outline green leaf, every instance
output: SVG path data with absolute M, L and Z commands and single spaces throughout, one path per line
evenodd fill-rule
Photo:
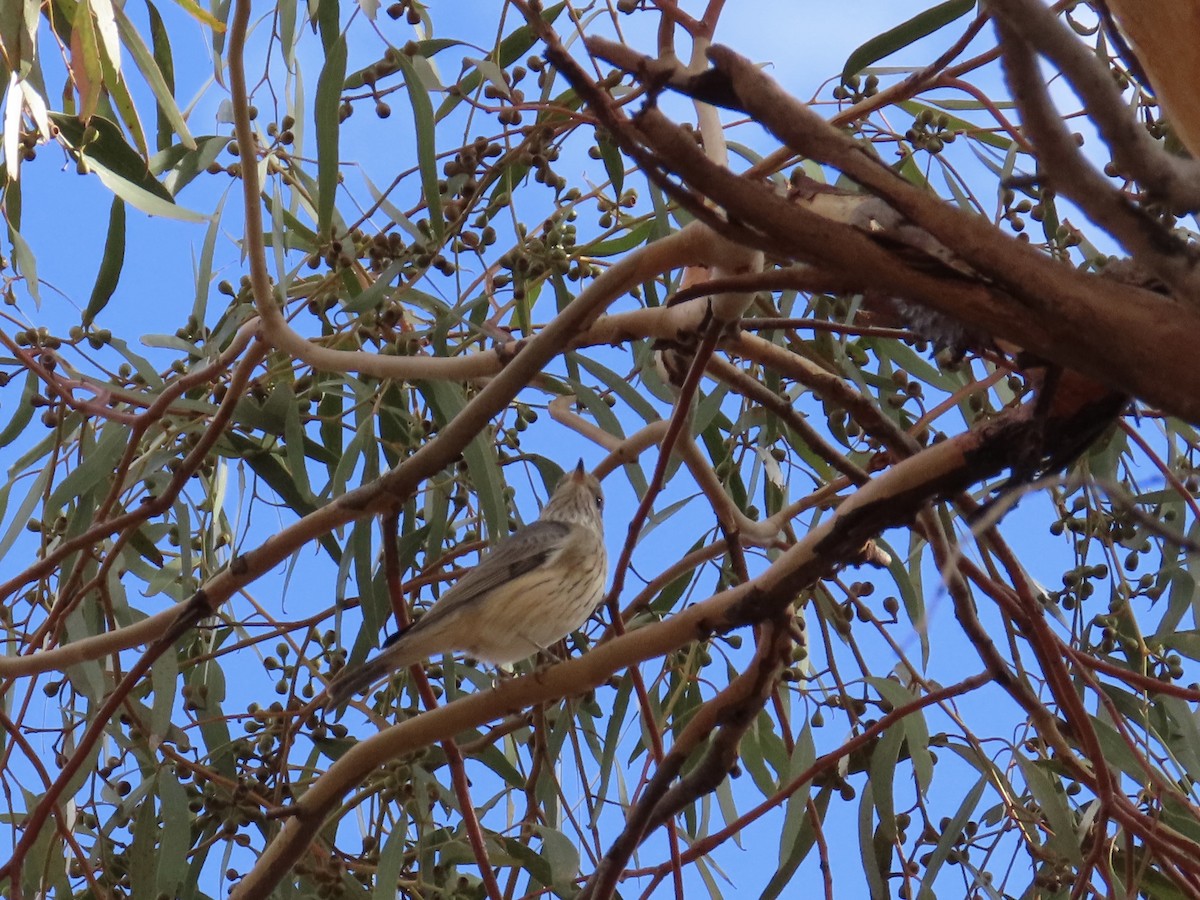
M 985 776 L 980 778 L 965 796 L 956 813 L 942 830 L 938 843 L 926 862 L 924 875 L 918 893 L 918 900 L 936 900 L 937 896 L 933 888 L 937 876 L 975 809 L 988 783 L 988 778 Z
M 440 193 L 438 184 L 439 180 L 436 150 L 436 132 L 433 111 L 428 91 L 418 75 L 413 60 L 401 52 L 399 59 L 411 105 L 416 133 L 417 157 L 424 198 L 429 214 L 429 222 L 433 235 L 439 239 L 443 236 L 445 226 Z
M 758 791 L 765 797 L 770 797 L 777 791 L 779 779 L 767 767 L 765 742 L 766 736 L 756 722 L 756 726 L 746 732 L 742 741 L 742 764 Z
M 1097 740 L 1103 751 L 1105 764 L 1112 768 L 1118 769 L 1130 778 L 1137 779 L 1145 776 L 1142 759 L 1138 753 L 1130 747 L 1126 738 L 1105 719 L 1090 716 Z M 1135 721 L 1140 717 L 1134 707 L 1137 702 L 1132 696 L 1105 685 L 1104 690 L 1127 717 Z
M 42 874 L 63 866 L 67 853 L 53 818 L 42 824 L 32 845 L 29 849 L 18 874 L 21 879 L 21 888 L 26 896 L 32 897 L 43 896 Z M 23 801 L 21 805 L 24 810 L 33 810 L 42 800 L 41 796 L 32 793 L 21 786 Z M 6 799 L 5 808 L 12 809 L 15 805 L 11 799 Z M 6 890 L 6 896 L 19 896 L 16 890 Z M 11 882 L 3 884 L 5 888 L 11 888 Z
M 504 70 L 489 59 L 482 59 L 466 56 L 463 61 L 476 68 L 481 75 L 506 98 L 511 98 L 512 94 L 504 75 Z
M 1039 806 L 1047 826 L 1046 844 L 1054 852 L 1076 864 L 1083 862 L 1075 825 L 1075 817 L 1070 808 L 1068 798 L 1063 790 L 1061 780 L 1048 773 L 1045 768 L 1047 764 L 1037 760 L 1031 760 L 1018 752 L 1015 757 L 1031 793 Z
M 9 227 L 9 233 L 14 261 L 26 287 L 36 306 L 40 309 L 40 294 L 36 258 L 31 249 L 19 232 L 13 227 Z
M 580 353 L 570 354 L 578 364 L 598 379 L 632 409 L 640 415 L 647 424 L 662 419 L 651 403 L 626 380 L 611 369 L 591 358 Z M 615 427 L 611 434 L 623 434 L 618 421 L 614 418 L 612 422 Z M 603 404 L 607 410 L 607 404 Z
M 228 721 L 222 712 L 221 700 L 215 698 L 210 687 L 205 709 L 206 715 L 199 718 L 198 727 L 207 750 L 208 763 L 224 776 L 231 779 L 236 778 L 236 774 L 231 736 L 228 726 Z M 213 681 L 220 679 L 223 685 L 223 671 L 218 667 L 203 666 L 196 669 L 208 677 L 195 679 L 201 685 L 209 684 Z
M 808 781 L 789 795 L 786 806 L 784 823 L 780 839 L 780 851 L 782 855 L 799 840 L 804 824 L 808 819 L 806 807 L 811 794 L 812 782 Z M 791 757 L 789 767 L 785 780 L 790 783 L 813 765 L 816 759 L 816 754 L 811 724 L 807 723 L 796 742 Z
M 624 176 L 624 160 L 615 143 L 607 132 L 602 132 L 598 141 L 598 148 L 602 162 L 612 184 L 614 197 L 619 198 L 623 190 Z
M 318 507 L 298 489 L 291 470 L 285 465 L 277 453 L 265 451 L 262 447 L 235 433 L 230 433 L 223 438 L 239 450 L 238 458 L 243 458 L 255 473 L 300 517 L 312 512 Z M 341 558 L 341 550 L 333 536 L 327 533 L 320 538 L 320 542 L 335 562 Z
M 850 54 L 843 68 L 842 79 L 847 80 L 875 62 L 895 52 L 936 31 L 969 13 L 976 5 L 975 0 L 948 0 L 922 12 L 902 23 L 863 43 Z
M 98 313 L 106 307 L 118 284 L 125 257 L 126 225 L 125 204 L 119 197 L 115 197 L 110 208 L 110 219 L 100 268 L 88 303 L 81 318 L 84 326 L 90 325 Z
M 608 794 L 610 780 L 615 772 L 620 786 L 621 772 L 615 761 L 626 716 L 632 698 L 633 682 L 630 677 L 619 680 L 615 696 L 611 702 L 611 711 L 601 746 L 602 752 L 598 760 L 599 774 L 599 784 L 596 790 L 596 800 L 589 826 L 596 827 Z
M 501 41 L 499 47 L 487 56 L 488 61 L 498 64 L 501 68 L 505 68 L 524 55 L 537 42 L 537 36 L 532 27 L 527 24 L 516 29 Z M 484 75 L 477 69 L 457 81 L 459 90 L 456 95 L 449 96 L 443 102 L 436 113 L 436 121 L 440 121 L 462 102 L 463 97 L 472 93 L 478 88 Z M 548 8 L 542 12 L 541 17 L 544 22 L 553 23 L 566 5 L 565 1 Z
M 297 34 L 297 0 L 281 0 L 277 5 L 277 18 L 276 33 L 279 37 L 283 58 L 288 67 L 288 71 L 298 70 L 294 63 L 294 56 Z
M 86 126 L 77 117 L 58 112 L 52 112 L 48 115 L 60 131 L 60 136 L 74 149 L 82 154 L 91 168 L 100 173 L 102 169 L 107 177 L 121 179 L 133 187 L 162 201 L 169 206 L 175 204 L 171 193 L 155 179 L 145 158 L 127 143 L 119 126 L 111 120 L 99 115 L 92 116 Z M 106 186 L 113 190 L 106 180 Z
M 288 249 L 298 249 L 306 253 L 311 252 L 319 248 L 321 243 L 316 233 L 299 221 L 288 209 L 284 208 L 282 212 L 283 220 L 283 227 Z M 341 218 L 334 212 L 334 226 L 341 225 Z
M 163 381 L 155 368 L 142 356 L 132 351 L 124 340 L 115 337 L 110 340 L 109 346 L 120 354 L 133 366 L 135 370 L 145 381 L 148 388 L 152 390 L 159 390 L 163 385 Z M 190 345 L 193 350 L 195 345 Z
M 901 723 L 919 789 L 924 794 L 932 780 L 933 764 L 929 751 L 929 733 L 923 710 L 916 709 L 904 717 Z M 881 697 L 897 709 L 913 702 L 917 697 L 901 684 L 888 678 L 868 677 L 867 682 L 878 691 Z
M 136 148 L 136 152 L 142 160 L 149 157 L 149 147 L 139 115 L 126 81 L 122 77 L 117 67 L 107 54 L 102 52 L 100 58 L 104 81 L 107 92 L 104 98 L 108 100 L 107 111 L 115 111 L 124 123 Z
M 619 420 L 612 410 L 594 390 L 575 379 L 571 378 L 568 382 L 577 401 L 588 410 L 601 428 L 611 435 L 624 438 L 625 434 Z M 568 358 L 573 362 L 578 361 L 579 357 L 573 353 L 567 353 Z
M 200 350 L 196 345 L 194 341 L 174 335 L 158 334 L 144 334 L 141 339 L 143 345 L 150 347 L 175 350 L 183 355 L 196 357 L 200 356 Z
M 482 748 L 473 758 L 486 765 L 490 773 L 503 779 L 513 789 L 521 790 L 525 787 L 528 777 L 515 767 L 512 762 L 504 754 L 497 745 L 492 744 Z
M 372 896 L 377 900 L 395 900 L 397 894 L 396 885 L 405 861 L 407 829 L 403 807 L 401 807 L 399 821 L 393 823 L 377 862 L 375 876 L 376 886 Z
M 167 735 L 171 726 L 171 717 L 177 694 L 176 687 L 179 676 L 178 660 L 174 653 L 164 653 L 155 660 L 151 668 L 151 680 L 154 698 L 149 723 L 152 734 L 158 736 Z M 181 524 L 180 533 L 185 534 L 189 533 Z
M 208 221 L 208 217 L 202 214 L 185 208 L 174 203 L 173 199 L 163 200 L 156 191 L 148 191 L 139 186 L 112 172 L 100 163 L 92 161 L 90 166 L 102 183 L 117 196 L 148 215 L 154 215 L 191 223 L 203 223 Z
M 1156 729 L 1157 734 L 1167 748 L 1192 779 L 1200 776 L 1200 724 L 1186 703 L 1178 698 L 1165 696 L 1155 698 L 1154 706 L 1161 709 L 1170 724 L 1168 728 Z
M 165 561 L 161 552 L 153 541 L 146 535 L 146 525 L 142 528 L 128 532 L 128 545 L 153 566 L 159 567 L 163 566 Z
M 294 394 L 289 388 L 286 392 L 289 401 L 283 408 L 283 430 L 284 448 L 289 470 L 293 478 L 296 491 L 302 496 L 315 508 L 316 502 L 311 490 L 307 469 L 305 454 L 306 438 L 301 420 L 299 405 Z M 278 392 L 283 394 L 285 386 L 281 386 Z
M 196 273 L 196 287 L 191 316 L 197 322 L 204 322 L 207 307 L 208 295 L 211 287 L 213 260 L 224 204 L 228 196 L 227 192 L 222 194 L 212 215 L 202 245 Z
M 541 856 L 548 862 L 551 878 L 550 884 L 561 892 L 573 893 L 573 883 L 579 872 L 580 856 L 573 842 L 561 832 L 545 826 L 537 826 L 536 831 L 542 840 Z
M 147 11 L 149 19 L 152 47 L 152 61 L 160 75 L 172 102 L 175 88 L 173 56 L 168 33 L 157 7 L 151 1 L 147 0 Z M 157 135 L 156 142 L 158 150 L 163 150 L 171 145 L 171 119 L 160 105 L 157 117 Z
M 500 837 L 499 839 L 508 855 L 537 882 L 548 887 L 553 884 L 553 874 L 547 860 L 525 842 L 514 838 Z
M 508 505 L 504 497 L 505 480 L 496 458 L 495 450 L 489 438 L 490 428 L 485 428 L 470 441 L 463 453 L 490 539 L 494 541 L 508 534 Z M 439 427 L 451 421 L 466 404 L 465 396 L 458 386 L 445 382 L 422 382 L 414 383 L 434 412 Z
M 1155 639 L 1161 642 L 1164 649 L 1175 650 L 1192 660 L 1200 659 L 1200 630 L 1193 629 L 1182 631 L 1156 634 Z
M 347 74 L 344 84 L 345 90 L 355 90 L 366 86 L 368 72 L 376 82 L 399 70 L 399 65 L 386 56 L 365 67 Z M 440 38 L 414 41 L 408 49 L 413 51 L 410 55 L 422 57 L 428 60 L 444 50 L 456 46 L 469 47 L 472 46 L 459 40 Z
M 80 2 L 76 7 L 73 23 L 72 38 L 73 49 L 72 58 L 72 76 L 79 93 L 79 107 L 77 111 L 81 118 L 86 119 L 94 114 L 104 86 L 104 76 L 101 60 L 100 50 L 91 9 L 88 3 Z
M 735 822 L 739 817 L 736 798 L 733 794 L 732 779 L 724 779 L 718 785 L 714 793 L 725 824 L 730 825 Z M 734 842 L 737 846 L 742 847 L 741 830 L 735 830 L 732 836 Z
M 168 173 L 164 185 L 170 196 L 174 197 L 212 163 L 231 141 L 230 137 L 222 135 L 210 135 L 197 139 L 195 149 L 190 149 L 182 144 L 173 145 L 155 154 L 148 163 L 150 172 L 155 174 Z
M 181 886 L 187 876 L 187 861 L 191 838 L 191 830 L 194 817 L 187 809 L 188 797 L 170 766 L 163 766 L 156 774 L 162 814 L 162 822 L 157 863 L 157 889 L 160 895 L 179 896 Z
M 370 286 L 360 292 L 351 300 L 343 305 L 347 313 L 360 313 L 377 308 L 383 304 L 394 290 L 392 282 L 404 269 L 409 264 L 407 260 L 399 259 L 393 261 L 384 271 L 377 276 Z
M 890 727 L 871 751 L 868 767 L 868 774 L 875 806 L 878 812 L 879 825 L 876 834 L 881 834 L 890 842 L 896 838 L 894 784 L 899 755 L 904 739 L 904 731 L 902 727 Z
M 154 95 L 160 116 L 179 137 L 182 143 L 190 148 L 195 148 L 195 142 L 173 97 L 173 84 L 168 84 L 168 78 L 173 83 L 173 67 L 164 72 L 160 67 L 160 60 L 171 68 L 170 46 L 157 11 L 150 5 L 152 30 L 155 47 L 154 53 L 146 46 L 136 28 L 119 5 L 113 5 L 122 41 Z M 170 134 L 160 121 L 157 142 L 159 150 L 170 143 Z
M 314 3 L 309 0 L 308 5 L 308 11 L 320 32 L 323 45 L 327 55 L 336 41 L 343 36 L 339 31 L 340 17 L 339 13 L 340 5 L 339 0 L 325 0 L 325 2 Z
M 888 569 L 900 594 L 905 614 L 917 635 L 920 643 L 922 666 L 929 666 L 930 651 L 927 623 L 927 614 L 921 582 L 921 560 L 926 544 L 915 532 L 910 537 L 910 548 L 907 554 L 898 553 L 882 538 L 876 537 L 876 544 L 889 558 Z
M 886 874 L 890 869 L 891 844 L 880 847 L 876 832 L 872 827 L 875 807 L 875 787 L 872 781 L 868 781 L 863 787 L 859 805 L 858 825 L 859 855 L 861 862 L 861 870 L 866 879 L 871 900 L 884 900 L 891 895 L 887 889 Z M 881 851 L 887 852 L 887 859 L 881 858 Z
M 646 220 L 621 233 L 621 236 L 607 240 L 599 240 L 586 245 L 579 250 L 580 255 L 595 258 L 602 258 L 626 253 L 649 240 L 655 224 L 651 220 Z
M 949 129 L 960 132 L 974 139 L 1007 152 L 1015 146 L 1014 141 L 1004 134 L 985 128 L 953 115 L 944 112 L 936 114 L 938 119 L 944 117 Z M 902 101 L 896 105 L 915 116 L 923 110 L 933 111 L 933 107 L 916 101 Z
M 799 819 L 797 838 L 786 843 L 781 841 L 780 860 L 774 873 L 760 897 L 760 900 L 773 900 L 777 897 L 788 895 L 793 888 L 792 878 L 799 865 L 808 855 L 815 843 L 817 831 L 807 812 L 807 805 L 797 807 L 795 818 Z M 819 823 L 823 825 L 833 791 L 832 787 L 823 787 L 812 801 L 817 813 Z M 792 807 L 789 799 L 788 813 L 785 819 L 785 832 L 792 817 Z
M 324 240 L 331 236 L 339 171 L 339 143 L 340 129 L 339 112 L 347 61 L 347 47 L 344 35 L 339 35 L 328 49 L 324 65 L 318 79 L 314 108 L 314 116 L 316 123 L 318 178 L 317 206 L 318 212 L 318 232 Z
M 110 421 L 104 428 L 95 444 L 81 459 L 79 463 L 56 487 L 45 503 L 46 513 L 55 513 L 62 509 L 68 501 L 84 494 L 102 481 L 110 481 L 113 476 L 113 470 L 124 451 L 130 436 L 131 426 Z
M 13 442 L 24 430 L 32 418 L 34 410 L 32 398 L 38 391 L 39 380 L 31 369 L 27 374 L 23 389 L 12 418 L 0 433 L 0 448 L 7 446 Z

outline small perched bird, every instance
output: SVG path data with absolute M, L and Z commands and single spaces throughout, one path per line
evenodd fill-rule
M 583 624 L 603 599 L 608 568 L 602 520 L 603 496 L 598 480 L 586 472 L 581 459 L 575 469 L 564 476 L 536 521 L 501 541 L 439 598 L 421 619 L 385 644 L 380 654 L 360 667 L 340 673 L 330 685 L 328 706 L 335 707 L 391 672 L 437 654 L 460 650 L 486 663 L 503 666 L 525 658 L 553 644 Z

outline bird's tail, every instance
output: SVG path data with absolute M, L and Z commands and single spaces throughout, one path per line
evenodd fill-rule
M 410 666 L 446 649 L 444 644 L 438 640 L 437 629 L 422 628 L 419 622 L 402 632 L 389 638 L 377 656 L 357 667 L 342 669 L 329 685 L 326 707 L 331 709 L 340 707 L 353 696 L 393 672 Z
M 392 654 L 386 652 L 360 666 L 342 670 L 329 685 L 326 707 L 331 708 L 340 707 L 353 696 L 383 678 L 396 668 L 392 661 Z

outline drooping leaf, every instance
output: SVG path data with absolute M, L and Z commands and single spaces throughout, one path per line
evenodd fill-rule
M 615 143 L 607 133 L 601 133 L 597 143 L 601 158 L 612 185 L 614 197 L 620 198 L 624 185 L 624 160 Z
M 168 203 L 173 203 L 171 195 L 150 173 L 146 159 L 128 144 L 117 124 L 103 116 L 93 115 L 85 125 L 77 117 L 58 112 L 50 112 L 50 118 L 60 131 L 60 137 L 89 161 L 100 165 L 113 175 L 122 178 L 143 191 L 156 196 Z
M 14 260 L 28 292 L 39 308 L 41 303 L 40 288 L 36 258 L 32 250 L 24 238 L 16 228 L 10 226 L 9 234 Z
M 150 4 L 152 26 L 155 42 L 153 53 L 145 44 L 137 30 L 121 8 L 116 7 L 116 19 L 124 45 L 130 52 L 139 70 L 154 94 L 160 116 L 165 122 L 160 121 L 158 132 L 157 145 L 160 150 L 171 144 L 170 131 L 176 134 L 184 146 L 194 150 L 195 144 L 185 120 L 174 99 L 174 76 L 169 43 L 156 9 Z
M 207 216 L 176 204 L 171 200 L 165 200 L 155 191 L 149 191 L 140 186 L 109 170 L 105 165 L 92 161 L 91 168 L 103 184 L 118 197 L 145 213 L 191 223 L 202 223 L 208 220 Z
M 34 408 L 32 398 L 36 394 L 39 383 L 37 374 L 31 369 L 27 373 L 24 385 L 19 399 L 15 406 L 12 416 L 8 423 L 0 433 L 0 448 L 6 447 L 22 434 L 33 416 Z
M 118 197 L 114 197 L 110 210 L 109 225 L 99 271 L 90 297 L 82 317 L 82 321 L 85 327 L 91 324 L 99 313 L 106 307 L 117 287 L 125 259 L 126 233 L 125 203 Z
M 918 900 L 934 900 L 939 894 L 933 889 L 936 879 L 950 852 L 954 847 L 988 785 L 987 776 L 979 778 L 971 789 L 967 791 L 962 802 L 955 813 L 941 829 L 941 833 L 935 848 L 925 861 L 925 872 L 921 882 L 918 894 Z
M 444 232 L 445 226 L 442 207 L 436 149 L 435 120 L 428 90 L 422 82 L 413 61 L 404 53 L 399 58 L 412 110 L 416 132 L 417 158 L 425 202 L 429 216 L 429 225 L 434 236 L 440 238 Z
M 208 168 L 228 145 L 231 138 L 221 135 L 209 135 L 196 139 L 195 148 L 191 149 L 182 144 L 174 144 L 157 153 L 149 160 L 148 168 L 154 177 L 167 173 L 163 186 L 172 197 L 176 197 L 183 188 Z
M 1046 843 L 1051 850 L 1074 863 L 1079 863 L 1083 858 L 1078 842 L 1080 836 L 1076 832 L 1074 818 L 1067 795 L 1057 789 L 1057 780 L 1044 770 L 1042 761 L 1028 759 L 1023 753 L 1016 753 L 1016 760 L 1032 795 L 1047 823 Z
M 490 536 L 495 540 L 508 534 L 508 504 L 504 497 L 504 477 L 496 460 L 495 450 L 488 438 L 489 429 L 485 429 L 472 439 L 463 452 L 474 487 L 478 494 L 478 501 Z M 448 423 L 461 411 L 466 401 L 461 389 L 449 383 L 437 381 L 422 381 L 415 384 L 434 411 L 439 425 Z
M 329 48 L 318 80 L 313 113 L 316 125 L 318 171 L 317 188 L 318 232 L 323 239 L 328 239 L 331 235 L 340 165 L 340 106 L 347 59 L 347 48 L 344 35 L 339 35 Z
M 86 120 L 94 114 L 103 89 L 103 74 L 100 58 L 100 52 L 91 10 L 87 3 L 81 2 L 76 6 L 74 24 L 71 34 L 70 52 L 70 67 L 73 80 L 79 94 L 78 115 Z
M 875 62 L 900 50 L 968 14 L 976 5 L 975 0 L 946 0 L 865 42 L 851 53 L 843 67 L 842 74 L 843 80 L 847 80 Z

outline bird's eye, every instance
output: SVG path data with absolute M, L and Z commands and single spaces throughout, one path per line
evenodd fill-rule
M 603 510 L 604 503 L 604 499 L 602 495 L 598 494 L 595 497 L 596 506 L 598 510 Z

